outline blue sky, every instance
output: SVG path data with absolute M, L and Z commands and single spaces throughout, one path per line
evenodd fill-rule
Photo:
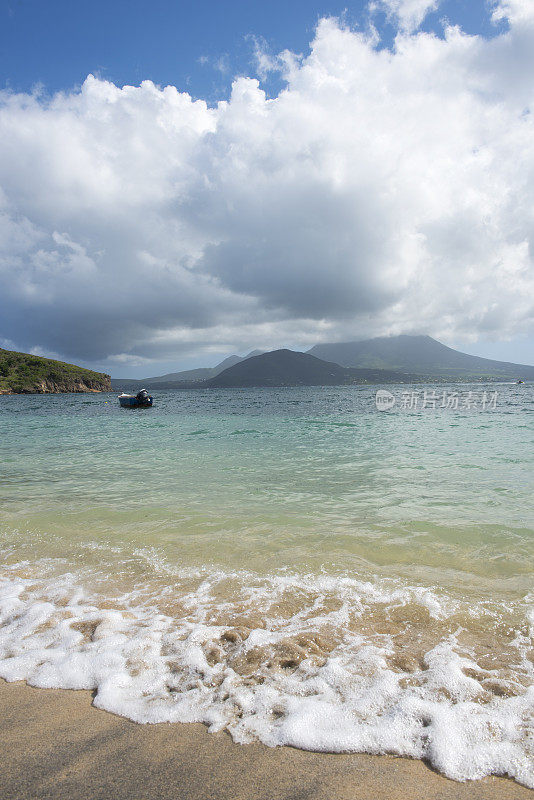
M 233 75 L 249 74 L 254 70 L 252 37 L 262 38 L 274 54 L 286 49 L 301 53 L 307 53 L 318 18 L 325 16 L 339 16 L 355 27 L 365 28 L 370 18 L 367 2 L 340 2 L 308 0 L 200 0 L 184 2 L 180 0 L 97 0 L 85 3 L 68 0 L 2 0 L 0 23 L 0 72 L 2 84 L 16 91 L 27 91 L 39 83 L 49 92 L 68 89 L 83 82 L 88 73 L 94 73 L 119 85 L 138 84 L 146 78 L 162 85 L 171 84 L 195 96 L 215 101 L 228 92 Z M 500 30 L 490 22 L 487 5 L 479 0 L 448 0 L 427 16 L 422 28 L 442 34 L 441 20 L 448 18 L 467 32 L 493 36 Z M 396 30 L 381 10 L 372 15 L 383 39 L 383 45 L 390 45 Z
M 119 374 L 137 376 L 215 363 L 229 353 L 279 345 L 306 349 L 318 340 L 337 340 L 399 332 L 429 333 L 470 353 L 533 364 L 532 310 L 526 301 L 532 274 L 528 220 L 522 229 L 513 208 L 497 205 L 483 168 L 461 183 L 472 167 L 469 157 L 498 141 L 493 158 L 510 164 L 494 184 L 504 197 L 522 191 L 512 166 L 531 153 L 512 152 L 521 136 L 503 143 L 501 122 L 489 133 L 486 120 L 503 105 L 503 84 L 511 121 L 529 113 L 529 88 L 521 89 L 521 76 L 529 74 L 531 19 L 527 0 L 502 0 L 501 21 L 490 20 L 493 5 L 479 0 L 385 0 L 349 4 L 327 1 L 216 2 L 24 0 L 0 1 L 0 89 L 4 88 L 5 158 L 0 168 L 9 224 L 5 298 L 0 344 L 63 357 Z M 458 101 L 457 113 L 466 115 L 449 154 L 424 133 L 441 102 L 447 108 L 451 94 L 460 97 L 463 80 L 472 106 Z M 261 106 L 280 148 L 275 153 L 249 112 L 239 111 L 249 83 L 231 95 L 233 80 L 258 77 L 267 98 L 281 106 Z M 391 135 L 389 106 L 379 109 L 374 98 L 387 90 L 400 127 L 403 123 L 402 102 L 417 115 L 417 148 L 407 127 L 404 150 L 393 140 L 382 158 L 375 143 Z M 436 163 L 466 157 L 465 168 L 445 169 L 437 178 L 437 191 L 453 198 L 446 210 L 447 224 L 425 214 L 426 175 Z M 368 189 L 387 158 L 401 159 L 410 154 L 403 173 L 415 187 L 392 208 L 390 195 L 398 191 L 393 170 L 390 191 Z M 249 182 L 253 183 L 260 167 L 269 183 L 244 200 L 224 168 L 242 147 L 256 154 L 246 168 Z M 278 160 L 287 160 L 285 175 L 301 157 L 324 170 L 311 187 L 277 181 Z M 317 96 L 318 75 L 344 80 L 332 53 L 346 58 L 348 81 L 338 102 Z M 206 112 L 194 103 L 177 113 L 174 100 L 157 88 L 169 85 L 209 104 Z M 422 259 L 424 290 L 407 254 L 405 270 L 390 271 L 395 246 Z M 347 141 L 338 141 L 339 126 L 371 131 L 360 143 L 361 164 Z M 429 7 L 420 25 L 403 30 L 401 10 L 411 4 Z M 306 116 L 322 134 L 303 143 L 299 155 L 292 136 Z M 446 23 L 460 26 L 465 47 L 450 36 L 444 49 L 422 36 L 426 31 L 443 40 Z M 379 80 L 365 71 L 383 48 L 395 57 Z M 285 223 L 294 216 L 297 228 L 308 203 L 313 234 L 295 238 Z M 352 171 L 343 208 L 336 189 L 337 160 Z M 106 181 L 95 190 L 93 176 L 100 168 L 118 190 L 112 207 Z M 166 106 L 167 144 L 152 124 L 162 103 Z M 368 206 L 392 218 L 383 240 Z M 476 192 L 489 210 L 479 217 L 464 199 Z M 276 56 L 286 49 L 295 55 L 290 75 Z M 347 243 L 333 267 L 326 262 L 346 233 Z M 119 90 L 149 80 L 157 86 L 127 94 Z M 365 92 L 354 77 L 354 59 L 361 59 Z M 132 231 L 132 243 L 121 265 L 120 242 Z M 339 21 L 317 33 L 319 19 L 331 16 Z M 230 99 L 231 127 L 217 103 Z M 280 198 L 294 195 L 294 205 L 279 213 Z M 175 124 L 199 136 L 193 145 L 189 133 L 174 137 Z M 478 224 L 487 240 L 483 248 L 471 232 Z M 97 124 L 112 102 L 113 115 L 102 129 Z M 419 222 L 412 225 L 401 210 L 412 206 Z M 274 67 L 262 73 L 257 49 Z M 173 164 L 165 175 L 159 167 L 167 152 Z M 138 188 L 145 198 L 130 208 L 129 200 Z M 217 187 L 217 199 L 204 193 L 207 183 Z M 283 253 L 306 252 L 307 263 Z M 423 239 L 429 244 L 423 255 L 416 250 Z M 455 216 L 454 191 L 463 209 Z M 275 160 L 266 167 L 262 152 Z M 482 109 L 478 87 L 485 86 Z M 358 31 L 366 40 L 356 47 Z M 319 228 L 321 239 L 309 245 Z M 370 40 L 371 25 L 379 38 Z

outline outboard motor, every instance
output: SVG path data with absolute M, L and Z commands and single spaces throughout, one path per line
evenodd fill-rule
M 140 391 L 139 391 L 136 396 L 137 399 L 140 404 L 146 404 L 149 400 L 149 396 L 148 392 L 144 389 Z

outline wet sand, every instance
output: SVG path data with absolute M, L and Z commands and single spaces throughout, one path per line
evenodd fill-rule
M 340 755 L 306 752 L 286 747 L 273 749 L 258 744 L 238 746 L 225 733 L 210 734 L 203 725 L 140 725 L 92 707 L 91 692 L 35 689 L 23 683 L 8 684 L 0 680 L 1 747 L 0 776 L 0 800 L 60 800 L 242 800 L 402 800 L 532 800 L 532 791 L 504 778 L 490 778 L 466 784 L 451 781 L 437 774 L 422 762 L 388 756 Z

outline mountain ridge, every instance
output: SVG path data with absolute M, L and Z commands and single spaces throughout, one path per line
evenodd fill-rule
M 348 342 L 319 344 L 312 347 L 307 352 L 319 358 L 332 361 L 346 367 L 369 368 L 383 368 L 404 371 L 408 370 L 417 374 L 438 376 L 445 379 L 464 378 L 513 378 L 534 379 L 534 366 L 499 361 L 466 354 L 445 345 L 429 336 L 404 335 L 384 337 Z
M 534 380 L 534 366 L 492 360 L 466 354 L 445 345 L 429 336 L 400 335 L 347 342 L 317 344 L 301 355 L 311 356 L 335 367 L 367 371 L 368 375 L 374 374 L 377 381 L 388 381 L 387 373 L 410 377 L 413 382 L 444 380 Z M 112 379 L 113 388 L 132 389 L 147 385 L 163 389 L 207 388 L 222 384 L 227 379 L 236 380 L 235 371 L 221 381 L 214 381 L 217 377 L 259 355 L 269 355 L 258 351 L 253 351 L 246 356 L 230 356 L 214 367 L 168 374 L 157 378 L 137 379 Z M 352 380 L 347 374 L 337 373 L 341 385 Z M 282 385 L 289 385 L 290 375 L 280 373 L 277 379 L 287 381 Z M 324 378 L 327 384 L 333 384 L 322 366 Z M 250 382 L 251 376 L 244 371 L 243 379 Z M 274 372 L 263 379 L 274 380 Z M 281 349 L 270 353 L 294 352 Z M 254 380 L 259 381 L 261 376 L 255 375 Z M 321 373 L 316 370 L 317 380 Z M 359 377 L 364 380 L 363 371 Z M 352 379 L 356 380 L 358 376 L 353 375 Z
M 358 369 L 343 367 L 335 363 L 322 360 L 310 354 L 286 349 L 280 349 L 244 360 L 232 366 L 206 382 L 207 388 L 226 388 L 335 385 L 345 385 L 369 383 L 399 383 L 411 381 L 414 376 L 388 370 L 370 369 Z
M 190 384 L 201 383 L 214 377 L 226 369 L 251 357 L 261 354 L 262 350 L 254 350 L 244 356 L 230 355 L 213 367 L 204 367 L 164 374 L 164 375 L 140 379 L 112 379 L 112 383 L 120 384 L 120 388 L 137 388 L 146 385 L 166 384 L 167 385 L 177 383 Z

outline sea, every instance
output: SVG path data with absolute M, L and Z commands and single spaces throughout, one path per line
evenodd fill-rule
M 115 394 L 0 396 L 0 677 L 37 686 L 92 690 L 94 705 L 141 723 L 205 723 L 211 731 L 228 731 L 237 743 L 261 742 L 318 751 L 386 753 L 422 759 L 448 778 L 464 781 L 499 773 L 534 789 L 534 384 L 473 384 L 389 386 L 378 410 L 375 386 L 155 391 L 153 409 L 121 410 Z

